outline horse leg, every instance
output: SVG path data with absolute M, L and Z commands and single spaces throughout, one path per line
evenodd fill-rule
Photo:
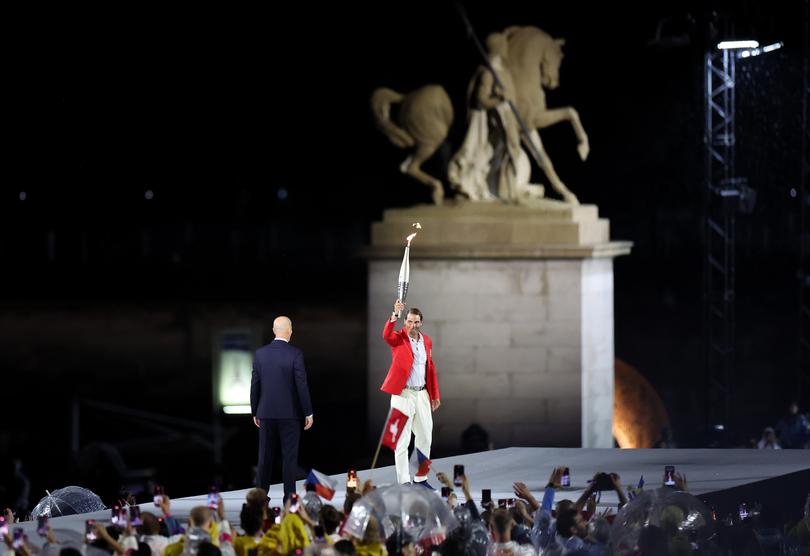
M 553 165 L 544 148 L 537 129 L 532 129 L 529 134 L 533 146 L 540 159 L 538 163 L 547 177 L 552 188 L 562 196 L 564 201 L 574 205 L 580 204 L 577 198 L 564 184 L 556 173 L 554 169 Z
M 430 158 L 435 152 L 440 145 L 432 145 L 418 144 L 414 153 L 402 164 L 401 169 L 404 173 L 411 176 L 426 185 L 432 187 L 432 197 L 434 204 L 441 205 L 444 197 L 444 191 L 441 181 L 430 176 L 421 170 L 421 164 Z
M 589 152 L 589 142 L 587 134 L 582 125 L 577 111 L 572 107 L 562 107 L 564 108 L 550 109 L 538 113 L 532 122 L 534 127 L 542 129 L 563 121 L 569 121 L 575 133 L 578 143 L 578 153 L 583 161 L 587 159 Z

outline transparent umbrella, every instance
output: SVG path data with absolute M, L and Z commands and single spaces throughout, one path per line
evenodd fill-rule
M 305 494 L 302 500 L 305 510 L 312 519 L 317 520 L 318 516 L 323 505 L 321 498 L 314 492 L 310 491 Z
M 453 509 L 453 513 L 458 521 L 459 525 L 452 533 L 448 535 L 447 543 L 451 544 L 456 549 L 456 553 L 461 553 L 471 556 L 486 556 L 491 544 L 491 538 L 489 532 L 480 519 L 474 519 L 469 509 L 464 506 L 460 506 Z
M 359 539 L 363 538 L 371 518 L 374 517 L 380 525 L 381 531 L 386 539 L 396 532 L 404 533 L 419 544 L 439 544 L 446 538 L 447 534 L 458 526 L 458 522 L 445 503 L 435 492 L 419 485 L 394 485 L 377 489 L 359 499 L 354 505 L 344 525 L 343 531 Z
M 610 539 L 616 555 L 635 554 L 639 548 L 639 544 L 655 538 L 667 543 L 671 547 L 679 545 L 694 550 L 705 548 L 713 532 L 713 523 L 709 509 L 698 499 L 689 493 L 665 488 L 660 488 L 655 490 L 645 491 L 625 506 L 617 515 L 611 528 Z
M 32 511 L 32 518 L 35 519 L 41 516 L 55 517 L 79 514 L 97 511 L 106 509 L 100 498 L 96 494 L 89 490 L 78 486 L 70 486 L 54 491 L 42 498 Z

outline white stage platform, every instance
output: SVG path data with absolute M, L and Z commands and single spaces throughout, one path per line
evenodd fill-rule
M 674 465 L 677 472 L 686 475 L 690 492 L 697 497 L 810 469 L 810 450 L 656 449 L 625 450 L 617 449 L 539 448 L 508 448 L 433 460 L 430 484 L 437 489 L 441 486 L 435 478 L 435 472 L 442 471 L 452 477 L 453 464 L 464 464 L 473 497 L 480 503 L 481 489 L 491 488 L 493 499 L 514 497 L 511 485 L 518 480 L 524 482 L 539 500 L 553 468 L 559 465 L 570 467 L 572 487 L 558 492 L 557 499 L 569 498 L 575 501 L 587 486 L 587 481 L 598 471 L 619 473 L 623 485 L 635 485 L 643 474 L 646 489 L 660 487 L 665 465 Z M 55 530 L 67 529 L 83 533 L 85 519 L 108 521 L 111 513 L 107 511 L 51 519 L 51 525 Z M 237 527 L 241 508 L 247 489 L 222 492 L 227 519 Z M 173 515 L 183 522 L 191 508 L 206 503 L 206 494 L 171 500 Z M 378 487 L 395 482 L 395 467 L 389 466 L 369 471 L 358 470 L 360 481 L 371 479 Z M 331 476 L 338 482 L 338 492 L 330 503 L 340 509 L 345 499 L 345 473 Z M 270 488 L 271 506 L 282 506 L 283 486 L 277 483 Z M 32 544 L 40 544 L 35 521 L 18 525 L 24 528 Z M 600 506 L 616 505 L 615 493 L 604 492 Z M 152 503 L 140 504 L 142 511 L 159 512 Z M 303 481 L 298 481 L 297 492 L 303 493 Z M 166 485 L 170 495 L 172 485 Z

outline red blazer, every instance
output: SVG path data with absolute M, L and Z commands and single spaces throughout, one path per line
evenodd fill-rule
M 398 331 L 394 331 L 394 324 L 389 318 L 386 322 L 383 332 L 383 338 L 391 346 L 392 356 L 392 363 L 387 375 L 381 387 L 381 391 L 394 395 L 400 395 L 405 387 L 413 365 L 413 354 L 407 332 L 404 327 Z M 426 373 L 426 389 L 431 400 L 439 400 L 440 396 L 435 366 L 432 357 L 432 342 L 428 336 L 422 333 L 427 354 Z

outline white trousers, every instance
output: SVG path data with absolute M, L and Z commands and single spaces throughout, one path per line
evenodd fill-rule
M 391 395 L 391 407 L 396 409 L 408 416 L 408 420 L 400 437 L 395 452 L 395 463 L 398 483 L 411 482 L 408 454 L 408 447 L 410 443 L 412 431 L 415 438 L 415 447 L 429 459 L 432 439 L 432 415 L 429 396 L 427 390 L 415 391 L 405 388 L 400 395 Z M 428 476 L 414 476 L 414 481 L 425 481 Z

